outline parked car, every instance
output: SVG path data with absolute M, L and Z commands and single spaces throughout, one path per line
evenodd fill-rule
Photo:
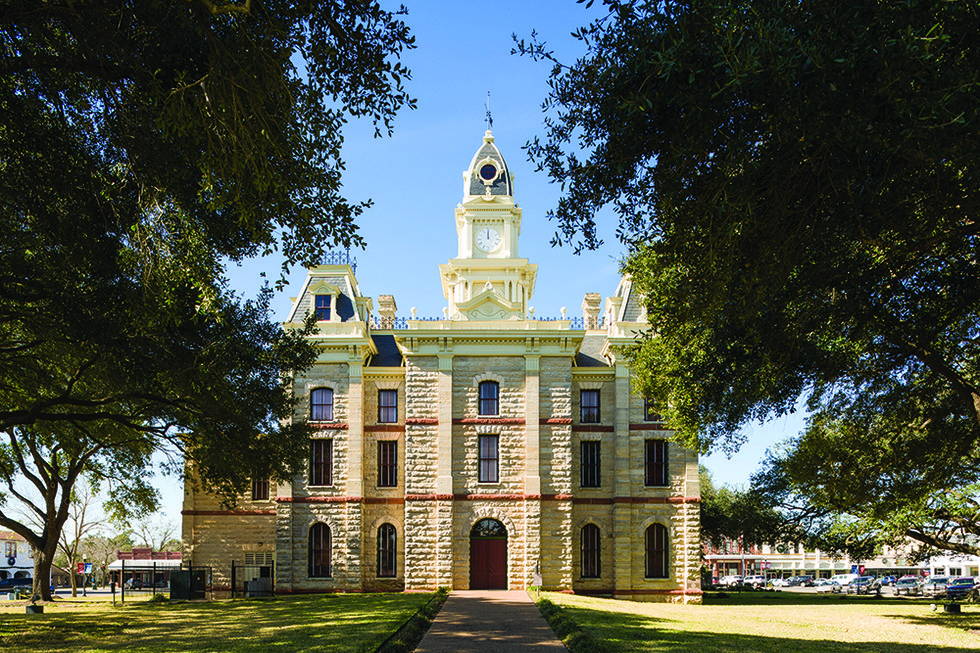
M 735 587 L 742 584 L 744 578 L 740 575 L 729 575 L 721 578 L 718 584 L 728 587 Z
M 828 579 L 821 579 L 827 582 L 814 586 L 816 591 L 820 593 L 841 593 L 841 586 L 835 581 Z
M 139 578 L 132 578 L 126 579 L 124 584 L 126 589 L 142 589 L 142 580 Z
M 802 587 L 806 587 L 813 586 L 813 579 L 809 576 L 794 576 L 787 579 L 787 586 L 795 587 L 797 586 Z
M 889 575 L 890 576 L 885 576 L 881 578 L 881 586 L 890 586 L 894 585 L 897 580 L 897 577 Z
M 33 578 L 27 577 L 21 577 L 19 578 L 8 578 L 0 579 L 0 588 L 7 589 L 17 587 L 33 587 Z
M 881 591 L 881 583 L 876 577 L 870 576 L 862 576 L 848 584 L 846 590 L 847 594 L 869 594 Z
M 950 579 L 947 577 L 931 577 L 922 586 L 921 591 L 923 596 L 933 598 L 945 597 L 946 593 L 946 587 Z
M 765 586 L 767 582 L 766 577 L 761 575 L 754 575 L 752 576 L 748 576 L 743 579 L 743 584 L 747 586 L 751 586 L 756 588 Z
M 787 579 L 781 578 L 774 578 L 769 580 L 769 584 L 774 587 L 783 587 L 787 586 Z
M 958 577 L 950 580 L 946 587 L 946 595 L 948 599 L 953 600 L 961 599 L 977 585 L 976 580 L 972 577 Z
M 918 577 L 908 576 L 897 580 L 892 587 L 893 594 L 897 596 L 901 595 L 912 596 L 916 596 L 921 594 L 921 589 L 922 583 Z
M 831 582 L 833 583 L 832 592 L 837 593 L 841 593 L 845 591 L 847 586 L 859 576 L 856 574 L 838 574 L 831 577 Z

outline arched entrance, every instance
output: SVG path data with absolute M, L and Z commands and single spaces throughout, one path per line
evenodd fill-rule
M 506 527 L 500 522 L 491 518 L 484 518 L 475 523 L 470 532 L 470 589 L 507 589 L 507 534 Z

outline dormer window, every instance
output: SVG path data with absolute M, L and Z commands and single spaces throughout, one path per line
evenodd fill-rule
M 315 296 L 315 310 L 318 321 L 329 321 L 331 314 L 331 303 L 332 295 L 319 294 Z

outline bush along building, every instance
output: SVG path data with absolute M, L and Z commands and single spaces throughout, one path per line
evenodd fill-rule
M 307 472 L 278 487 L 256 478 L 251 496 L 241 497 L 235 510 L 223 510 L 220 499 L 186 487 L 183 515 L 184 564 L 211 566 L 217 586 L 229 584 L 231 562 L 272 566 L 276 592 L 379 591 L 453 589 L 520 589 L 532 587 L 644 600 L 700 602 L 699 488 L 697 454 L 669 441 L 670 433 L 643 399 L 632 393 L 624 350 L 646 326 L 643 306 L 625 277 L 612 297 L 586 293 L 580 319 L 536 320 L 529 309 L 538 267 L 517 253 L 522 213 L 514 201 L 511 175 L 488 130 L 464 177 L 464 198 L 455 211 L 458 255 L 438 267 L 446 303 L 445 320 L 428 320 L 400 317 L 393 296 L 365 297 L 348 263 L 312 267 L 284 328 L 297 328 L 307 313 L 317 314 L 319 358 L 314 368 L 294 380 L 298 419 L 314 425 Z

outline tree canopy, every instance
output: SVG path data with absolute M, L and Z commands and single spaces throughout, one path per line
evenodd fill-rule
M 48 565 L 67 514 L 72 486 L 81 474 L 90 476 L 95 487 L 108 486 L 109 510 L 151 510 L 156 500 L 144 473 L 155 450 L 168 445 L 192 458 L 200 478 L 229 496 L 242 491 L 249 477 L 288 478 L 299 466 L 308 431 L 284 420 L 292 414 L 289 377 L 313 363 L 315 352 L 299 332 L 285 333 L 269 318 L 269 291 L 247 303 L 226 288 L 224 265 L 256 254 L 280 253 L 285 267 L 315 263 L 329 247 L 361 244 L 354 222 L 367 203 L 350 201 L 341 195 L 343 124 L 351 118 L 371 119 L 379 133 L 390 132 L 396 111 L 415 104 L 403 88 L 410 75 L 398 58 L 414 41 L 398 12 L 383 10 L 378 2 L 192 1 L 178 3 L 138 0 L 117 3 L 23 0 L 0 8 L 0 432 L 1 524 L 24 536 Z M 46 519 L 38 533 L 14 518 L 3 501 L 16 496 Z
M 791 492 L 894 533 L 930 542 L 941 524 L 941 543 L 979 552 L 978 491 L 980 416 L 977 327 L 980 309 L 977 204 L 980 176 L 980 49 L 975 48 L 980 12 L 975 3 L 914 0 L 903 2 L 809 0 L 742 3 L 729 0 L 646 2 L 606 1 L 607 13 L 576 33 L 587 51 L 567 66 L 539 40 L 518 44 L 525 53 L 554 62 L 543 137 L 529 143 L 529 155 L 564 191 L 556 210 L 557 240 L 588 248 L 598 243 L 593 215 L 610 203 L 619 215 L 619 236 L 629 248 L 625 269 L 646 296 L 651 333 L 632 352 L 639 391 L 654 400 L 681 440 L 698 451 L 739 446 L 741 425 L 790 411 L 804 394 L 813 419 L 787 455 L 784 468 Z

